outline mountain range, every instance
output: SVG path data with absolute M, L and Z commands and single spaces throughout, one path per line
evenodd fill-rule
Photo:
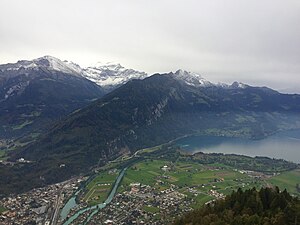
M 50 56 L 46 56 L 31 60 L 21 60 L 15 63 L 0 65 L 0 138 L 14 138 L 34 132 L 39 133 L 45 129 L 51 124 L 75 110 L 83 107 L 87 105 L 92 101 L 101 97 L 133 79 L 143 79 L 149 76 L 147 73 L 125 68 L 117 63 L 97 63 L 96 65 L 83 68 L 75 63 Z M 220 84 L 214 84 L 204 79 L 201 75 L 183 70 L 178 70 L 173 75 L 174 79 L 196 87 L 209 87 L 216 86 L 226 88 L 232 88 L 232 85 Z M 244 84 L 234 83 L 235 86 Z
M 124 67 L 118 63 L 108 62 L 110 63 L 98 63 L 94 66 L 87 67 L 82 70 L 82 76 L 94 82 L 98 85 L 102 87 L 108 92 L 124 84 L 130 80 L 135 79 L 143 79 L 147 77 L 147 73 L 138 71 L 132 69 L 128 69 Z
M 43 130 L 50 124 L 57 120 L 62 118 L 73 111 L 87 105 L 92 101 L 100 97 L 131 79 L 144 77 L 148 74 L 130 69 L 126 69 L 118 64 L 114 65 L 113 63 L 102 65 L 98 64 L 94 67 L 81 68 L 80 66 L 74 63 L 61 60 L 51 56 L 46 56 L 32 60 L 22 60 L 15 63 L 0 65 L 0 138 L 14 138 L 32 132 L 39 132 Z
M 206 80 L 199 75 L 179 69 L 176 73 L 157 74 L 141 79 L 130 79 L 147 76 L 144 74 L 130 77 L 125 84 L 117 83 L 118 86 L 97 100 L 91 102 L 67 115 L 62 119 L 58 120 L 39 136 L 37 140 L 20 149 L 10 152 L 9 157 L 14 161 L 23 158 L 33 163 L 8 170 L 2 170 L 0 185 L 22 183 L 25 188 L 24 181 L 31 180 L 30 186 L 37 186 L 64 180 L 73 175 L 88 171 L 95 166 L 103 165 L 108 161 L 116 158 L 125 154 L 132 154 L 139 149 L 164 143 L 189 134 L 236 136 L 247 138 L 262 138 L 279 130 L 300 128 L 300 95 L 282 94 L 266 87 L 254 87 L 236 82 L 230 85 L 224 84 L 215 84 Z M 92 86 L 100 97 L 107 89 L 96 85 L 84 77 L 78 66 L 72 64 L 68 67 L 60 68 L 60 72 L 47 68 L 49 61 L 36 70 L 40 72 L 41 68 L 51 75 L 55 74 L 63 77 L 72 70 L 72 77 Z M 50 68 L 58 68 L 61 64 L 56 64 Z M 9 177 L 19 178 L 13 182 Z M 12 184 L 9 188 L 14 189 Z M 110 67 L 117 69 L 121 67 Z

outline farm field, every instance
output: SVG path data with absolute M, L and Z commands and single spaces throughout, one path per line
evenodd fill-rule
M 300 185 L 300 170 L 298 169 L 299 170 L 295 170 L 282 173 L 269 179 L 268 182 L 275 186 L 277 186 L 281 189 L 282 189 L 286 188 L 289 193 L 293 194 L 299 195 L 299 192 L 297 192 L 296 184 Z
M 121 192 L 130 190 L 130 184 L 135 183 L 139 183 L 153 187 L 160 191 L 164 190 L 171 187 L 171 185 L 174 185 L 179 189 L 177 190 L 193 200 L 195 202 L 191 205 L 194 207 L 198 207 L 211 200 L 216 198 L 211 192 L 212 189 L 218 193 L 226 195 L 239 188 L 248 189 L 254 187 L 259 189 L 265 185 L 265 181 L 254 178 L 242 173 L 235 169 L 221 164 L 213 164 L 205 165 L 189 161 L 178 161 L 174 162 L 163 159 L 161 160 L 155 160 L 147 159 L 133 165 L 127 170 L 120 187 L 118 191 Z
M 261 165 L 265 164 L 257 159 L 253 162 L 252 158 L 234 155 L 228 156 L 208 156 L 218 159 L 223 159 L 224 163 L 209 159 L 209 163 L 202 163 L 198 160 L 207 161 L 201 159 L 208 155 L 203 155 L 191 157 L 188 155 L 174 152 L 161 154 L 162 156 L 157 156 L 154 148 L 147 156 L 136 162 L 130 164 L 116 192 L 121 193 L 125 191 L 131 191 L 134 185 L 139 184 L 149 186 L 153 188 L 153 194 L 159 194 L 161 191 L 172 188 L 186 196 L 191 202 L 192 208 L 197 208 L 210 201 L 216 199 L 223 198 L 239 188 L 244 190 L 253 188 L 260 189 L 264 187 L 279 186 L 280 190 L 286 189 L 293 194 L 300 196 L 300 194 L 296 187 L 299 183 L 300 169 L 292 169 L 278 173 L 280 175 L 272 176 L 272 172 L 263 172 L 240 169 L 241 165 L 245 165 L 252 160 L 252 165 Z M 83 200 L 89 205 L 94 205 L 103 202 L 108 195 L 116 178 L 119 171 L 113 174 L 108 174 L 108 168 L 106 172 L 102 172 L 98 175 L 87 185 Z M 274 168 L 274 162 L 269 160 L 264 167 L 268 171 Z M 115 166 L 111 165 L 110 171 L 116 170 L 118 163 L 115 162 Z M 234 160 L 237 160 L 239 167 L 232 166 Z M 154 210 L 148 207 L 146 211 Z M 282 168 L 287 164 L 283 164 Z
M 253 188 L 259 189 L 266 186 L 278 186 L 282 190 L 285 188 L 292 193 L 297 193 L 296 188 L 296 183 L 300 176 L 300 171 L 296 170 L 284 172 L 277 176 L 268 179 L 262 176 L 261 178 L 242 173 L 238 170 L 232 167 L 218 163 L 219 164 L 201 164 L 187 160 L 177 160 L 174 162 L 163 159 L 156 160 L 146 159 L 129 167 L 117 192 L 129 191 L 131 183 L 139 183 L 156 188 L 156 190 L 161 191 L 171 187 L 171 185 L 174 185 L 179 189 L 177 190 L 193 200 L 192 207 L 198 207 L 209 201 L 217 198 L 212 192 L 212 190 L 224 196 L 230 194 L 235 190 L 241 188 L 245 190 Z
M 98 217 L 102 219 L 104 215 L 109 215 L 113 214 L 116 218 L 120 216 L 120 211 L 115 210 L 121 208 L 123 211 L 121 219 L 138 212 L 158 222 L 162 217 L 168 220 L 173 219 L 167 215 L 178 215 L 183 212 L 188 212 L 193 209 L 201 208 L 203 205 L 208 204 L 215 200 L 224 199 L 238 189 L 247 190 L 255 188 L 258 190 L 265 187 L 279 186 L 281 190 L 294 188 L 294 194 L 300 196 L 299 188 L 295 185 L 299 183 L 299 165 L 287 161 L 272 159 L 265 157 L 252 157 L 235 155 L 215 154 L 209 154 L 201 153 L 193 155 L 184 153 L 175 147 L 166 146 L 159 148 L 155 148 L 129 156 L 110 161 L 108 165 L 100 169 L 95 170 L 88 180 L 83 186 L 82 192 L 80 193 L 79 200 L 83 208 L 105 202 L 113 187 L 117 189 L 115 196 Z M 143 221 L 147 219 L 143 217 Z
M 111 190 L 113 183 L 114 183 L 119 171 L 117 171 L 117 170 L 111 173 L 107 172 L 102 172 L 93 179 L 87 186 L 82 200 L 88 204 L 89 205 L 95 205 L 104 202 Z

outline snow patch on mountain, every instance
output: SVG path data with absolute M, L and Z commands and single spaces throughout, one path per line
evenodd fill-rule
M 132 69 L 128 69 L 117 63 L 112 62 L 106 63 L 97 63 L 96 65 L 84 68 L 80 67 L 78 64 L 65 60 L 63 61 L 59 59 L 52 56 L 44 56 L 39 58 L 31 60 L 21 60 L 15 63 L 0 65 L 0 72 L 6 73 L 9 76 L 13 76 L 17 74 L 22 75 L 26 75 L 30 74 L 30 71 L 33 70 L 45 69 L 53 73 L 58 72 L 69 74 L 75 76 L 80 76 L 92 81 L 93 82 L 104 88 L 111 89 L 119 86 L 133 79 L 142 79 L 148 76 L 148 74 L 144 72 L 137 71 Z
M 28 85 L 29 85 L 30 81 L 25 81 L 27 82 L 21 82 L 17 84 L 10 87 L 9 88 L 6 92 L 4 98 L 5 100 L 9 98 L 10 97 L 17 95 L 19 95 L 25 90 Z
M 47 69 L 61 72 L 80 76 L 82 72 L 82 68 L 79 65 L 69 61 L 65 60 L 63 61 L 57 58 L 50 56 L 43 56 L 45 57 L 38 58 L 32 61 L 36 64 L 36 65 L 47 68 Z
M 199 87 L 204 87 L 215 86 L 214 84 L 204 78 L 200 75 L 196 73 L 190 72 L 180 69 L 176 71 L 173 76 L 174 76 L 175 79 L 183 81 L 187 84 L 192 86 Z
M 0 68 L 1 72 L 17 71 L 28 70 L 36 70 L 40 68 L 46 69 L 50 71 L 57 71 L 74 75 L 81 76 L 82 70 L 82 68 L 78 65 L 72 62 L 67 61 L 63 61 L 57 58 L 50 56 L 44 56 L 39 58 L 31 60 L 21 60 L 15 63 L 11 63 L 2 65 L 0 65 Z
M 16 63 L 11 63 L 0 65 L 0 71 L 3 72 L 17 71 L 21 69 L 29 69 L 39 67 L 32 61 L 25 60 L 21 60 Z
M 0 65 L 0 71 L 12 76 L 15 74 L 29 75 L 31 70 L 45 69 L 51 72 L 60 72 L 72 75 L 73 76 L 81 76 L 91 81 L 108 90 L 111 90 L 126 83 L 130 80 L 135 79 L 143 79 L 149 76 L 147 73 L 138 71 L 133 69 L 128 69 L 122 66 L 121 64 L 113 62 L 103 63 L 99 62 L 92 66 L 84 68 L 81 67 L 77 64 L 70 61 L 61 60 L 50 55 L 31 60 L 21 60 L 16 63 L 12 63 Z M 248 86 L 237 81 L 230 85 L 222 83 L 218 83 L 216 84 L 209 81 L 204 78 L 199 74 L 180 69 L 173 73 L 172 72 L 174 79 L 182 81 L 191 86 L 198 87 L 209 87 L 232 88 L 245 88 Z M 6 95 L 10 97 L 10 94 Z
M 173 77 L 178 80 L 180 80 L 191 86 L 200 87 L 213 87 L 226 88 L 228 89 L 233 88 L 231 89 L 240 88 L 245 88 L 249 86 L 240 82 L 235 82 L 230 85 L 225 83 L 213 83 L 207 80 L 200 75 L 196 73 L 190 72 L 180 69 L 173 73 Z
M 128 69 L 124 67 L 117 63 L 110 62 L 106 63 L 102 63 L 98 62 L 95 66 L 88 67 L 84 69 L 83 70 L 83 76 L 88 79 L 103 87 L 107 87 L 108 88 L 114 86 L 119 86 L 133 79 L 143 79 L 147 77 L 148 75 L 147 73 L 138 71 L 132 69 Z
M 234 81 L 236 82 L 234 82 L 229 86 L 232 88 L 241 88 L 243 89 L 249 86 L 245 84 L 240 82 Z

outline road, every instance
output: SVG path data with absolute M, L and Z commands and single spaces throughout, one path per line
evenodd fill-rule
M 62 191 L 61 191 L 58 196 L 55 203 L 54 209 L 54 213 L 51 221 L 51 225 L 56 225 L 57 223 L 59 213 L 60 209 L 60 204 L 62 197 Z

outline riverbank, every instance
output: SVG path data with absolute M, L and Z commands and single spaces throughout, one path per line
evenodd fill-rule
M 70 224 L 80 216 L 85 213 L 89 211 L 92 211 L 89 216 L 86 216 L 85 221 L 88 222 L 93 215 L 99 211 L 99 210 L 104 208 L 108 204 L 111 202 L 122 179 L 124 175 L 127 168 L 124 168 L 120 173 L 117 178 L 109 195 L 105 201 L 104 203 L 101 203 L 93 206 L 81 208 L 71 216 L 67 218 L 65 222 L 63 222 L 63 225 L 68 225 Z M 72 199 L 71 197 L 71 201 L 73 201 Z M 75 208 L 77 206 L 76 204 Z M 80 191 L 79 189 L 78 192 Z M 73 198 L 75 198 L 74 196 Z

